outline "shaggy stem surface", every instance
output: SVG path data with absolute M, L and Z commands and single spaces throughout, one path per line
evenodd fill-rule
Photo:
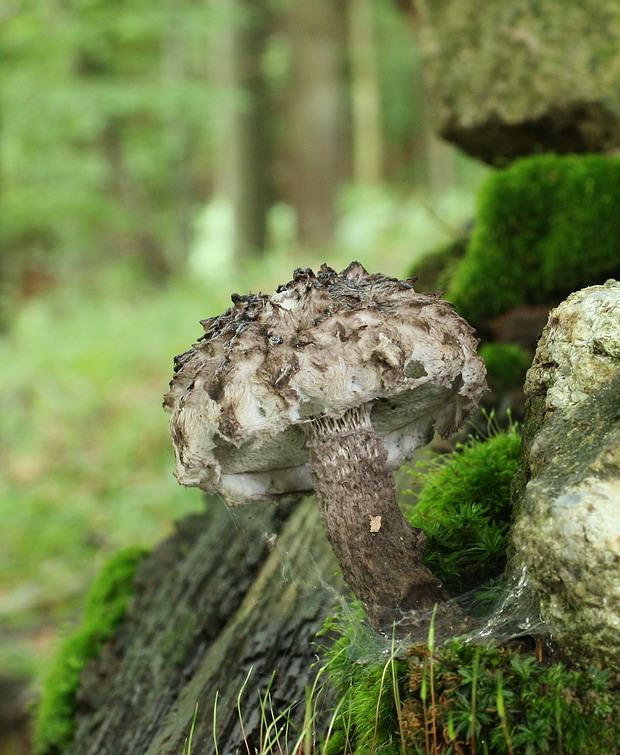
M 405 612 L 430 609 L 449 597 L 440 582 L 421 561 L 426 535 L 406 522 L 396 502 L 394 478 L 387 466 L 387 455 L 382 441 L 372 428 L 367 413 L 351 409 L 340 419 L 323 418 L 310 425 L 308 444 L 310 464 L 315 475 L 316 499 L 329 540 L 342 568 L 343 576 L 354 593 L 365 605 L 369 619 L 376 629 L 386 629 Z

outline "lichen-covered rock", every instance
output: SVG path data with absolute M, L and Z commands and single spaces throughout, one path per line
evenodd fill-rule
M 516 514 L 513 535 L 516 557 L 527 566 L 530 584 L 540 597 L 542 615 L 565 652 L 576 661 L 596 661 L 620 670 L 620 283 L 611 280 L 603 286 L 595 286 L 576 292 L 551 313 L 525 384 L 530 411 L 526 423 L 525 487 Z
M 588 0 L 560 2 L 532 2 L 528 0 L 487 0 L 483 3 L 464 3 L 459 0 L 421 0 L 419 4 L 422 18 L 421 37 L 427 88 L 434 121 L 441 136 L 457 144 L 467 152 L 491 163 L 541 151 L 570 152 L 608 151 L 620 145 L 620 91 L 617 83 L 620 78 L 620 5 L 614 0 Z

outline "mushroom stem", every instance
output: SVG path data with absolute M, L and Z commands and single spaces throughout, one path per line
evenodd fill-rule
M 343 577 L 354 593 L 364 604 L 371 624 L 377 629 L 386 629 L 405 612 L 428 609 L 449 598 L 441 583 L 423 563 L 422 556 L 426 537 L 422 531 L 411 526 L 404 517 L 396 501 L 393 475 L 387 466 L 387 453 L 380 437 L 373 431 L 367 408 L 349 410 L 340 418 L 319 418 L 309 424 L 307 445 L 310 466 L 315 476 L 316 499 L 329 540 L 342 568 Z

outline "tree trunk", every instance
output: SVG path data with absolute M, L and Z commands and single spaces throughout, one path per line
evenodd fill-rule
M 270 165 L 267 132 L 267 115 L 269 111 L 265 82 L 262 73 L 262 57 L 266 31 L 267 11 L 262 0 L 219 0 L 218 4 L 227 17 L 223 26 L 217 51 L 218 58 L 213 64 L 219 75 L 218 82 L 225 87 L 220 116 L 220 128 L 215 193 L 226 198 L 233 208 L 234 226 L 233 252 L 238 265 L 252 255 L 261 254 L 265 249 L 267 229 L 266 219 L 271 197 Z
M 174 210 L 174 227 L 171 234 L 171 258 L 175 269 L 182 267 L 187 259 L 192 238 L 192 212 L 193 198 L 191 174 L 191 157 L 193 149 L 191 128 L 182 111 L 182 106 L 176 105 L 167 115 L 164 122 L 164 141 L 166 152 L 169 156 L 170 185 L 172 189 L 170 202 Z M 189 8 L 173 0 L 165 0 L 164 9 L 166 20 L 163 32 L 161 56 L 161 77 L 164 88 L 171 93 L 184 85 L 188 78 L 188 35 L 186 29 L 188 21 L 183 19 Z
M 293 76 L 289 106 L 289 147 L 290 159 L 288 192 L 298 216 L 299 239 L 302 245 L 319 246 L 329 243 L 333 236 L 336 216 L 335 205 L 337 190 L 342 178 L 344 117 L 344 13 L 341 3 L 336 0 L 293 0 L 290 5 L 289 20 L 293 60 Z
M 141 219 L 141 224 L 131 231 L 130 242 L 137 257 L 141 262 L 146 273 L 155 281 L 162 281 L 170 275 L 171 267 L 153 222 L 154 213 L 152 203 L 141 181 L 128 170 L 125 153 L 124 134 L 125 123 L 120 119 L 110 118 L 102 129 L 100 136 L 101 151 L 109 169 L 109 183 L 120 203 L 130 210 L 133 217 Z
M 259 746 L 261 722 L 258 691 L 265 692 L 275 672 L 269 696 L 276 715 L 292 703 L 301 703 L 290 714 L 298 725 L 304 716 L 304 687 L 313 682 L 308 669 L 316 658 L 312 642 L 334 600 L 337 565 L 322 530 L 314 501 L 307 500 L 296 508 L 255 505 L 231 511 L 220 501 L 212 500 L 205 514 L 190 516 L 178 524 L 178 532 L 151 553 L 136 573 L 136 595 L 120 628 L 98 658 L 85 668 L 78 697 L 75 741 L 68 752 L 78 755 L 181 755 L 198 705 L 193 738 L 193 755 L 214 752 L 216 740 L 221 754 L 254 752 Z M 241 719 L 236 708 L 241 690 Z
M 353 180 L 360 183 L 371 184 L 378 184 L 383 176 L 383 146 L 381 116 L 381 101 L 377 67 L 373 5 L 372 0 L 348 0 L 348 43 L 351 74 Z

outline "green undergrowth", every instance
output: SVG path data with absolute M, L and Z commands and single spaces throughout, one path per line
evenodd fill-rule
M 130 599 L 133 594 L 133 578 L 137 567 L 147 550 L 141 548 L 126 548 L 110 558 L 97 577 L 87 595 L 81 622 L 77 630 L 62 643 L 44 682 L 35 722 L 34 741 L 34 755 L 55 755 L 64 751 L 71 744 L 74 728 L 74 707 L 81 673 L 87 661 L 97 656 L 103 645 L 123 618 Z
M 400 723 L 403 734 L 403 751 L 407 753 L 501 753 L 531 755 L 542 753 L 585 755 L 616 752 L 620 728 L 617 714 L 619 699 L 606 671 L 594 669 L 587 671 L 572 670 L 559 663 L 549 665 L 539 662 L 534 652 L 525 652 L 519 647 L 482 646 L 453 640 L 435 652 L 423 645 L 410 648 L 407 655 L 407 691 L 401 707 Z
M 336 638 L 325 651 L 325 669 L 330 683 L 337 691 L 339 698 L 329 736 L 323 751 L 327 755 L 368 755 L 375 752 L 384 755 L 398 755 L 402 754 L 401 733 L 399 727 L 400 701 L 406 690 L 406 661 L 388 650 L 388 656 L 384 661 L 378 660 L 374 652 L 376 643 L 371 628 L 365 623 L 363 610 L 358 600 L 347 605 L 325 621 L 324 633 Z M 372 661 L 366 656 L 370 653 Z
M 549 154 L 519 159 L 508 168 L 491 174 L 481 189 L 478 200 L 474 230 L 465 256 L 454 270 L 446 296 L 466 319 L 476 323 L 521 305 L 560 301 L 570 292 L 620 275 L 620 214 L 617 210 L 620 203 L 620 159 L 596 155 L 558 155 Z
M 405 517 L 415 526 L 423 530 L 428 536 L 423 560 L 453 595 L 458 595 L 502 573 L 506 563 L 506 551 L 511 515 L 510 487 L 520 461 L 520 436 L 517 426 L 511 422 L 506 432 L 495 429 L 487 439 L 473 437 L 459 445 L 453 453 L 446 455 L 434 455 L 430 462 L 421 463 L 407 470 L 417 483 L 417 490 L 405 493 L 417 493 L 416 504 L 405 507 Z
M 470 644 L 454 639 L 435 649 L 430 635 L 428 643 L 411 646 L 398 655 L 388 650 L 384 659 L 376 655 L 365 657 L 362 644 L 370 638 L 360 638 L 360 606 L 354 604 L 327 621 L 326 629 L 339 636 L 326 654 L 326 670 L 339 695 L 331 733 L 322 751 L 330 755 L 458 755 L 474 753 L 521 755 L 551 754 L 580 755 L 615 752 L 620 735 L 619 707 L 620 695 L 606 671 L 593 668 L 587 671 L 572 670 L 559 663 L 550 664 L 539 660 L 535 649 L 527 649 L 525 641 L 507 646 Z
M 487 343 L 480 348 L 479 353 L 484 360 L 487 372 L 487 380 L 492 391 L 501 392 L 522 387 L 524 382 L 526 373 L 530 366 L 533 358 L 532 354 L 526 349 L 514 343 Z

